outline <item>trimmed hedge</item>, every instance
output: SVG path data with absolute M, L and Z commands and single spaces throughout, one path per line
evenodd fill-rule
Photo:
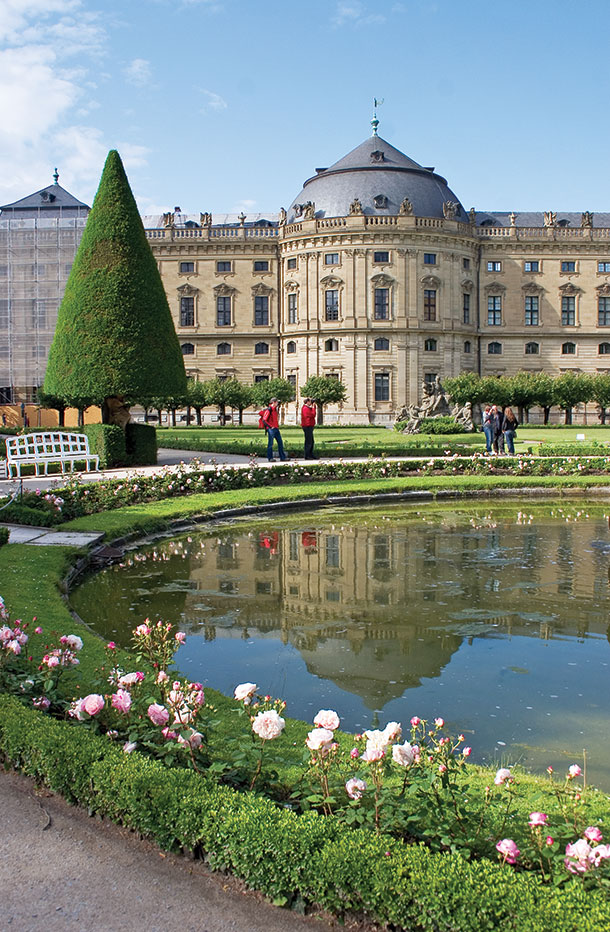
M 89 439 L 89 446 L 92 453 L 99 455 L 101 469 L 124 465 L 127 463 L 127 456 L 125 434 L 118 425 L 100 424 L 92 424 L 84 426 L 83 431 Z
M 157 465 L 157 441 L 155 426 L 133 422 L 127 422 L 125 433 L 125 442 L 127 457 L 129 464 L 134 466 Z
M 125 755 L 117 746 L 83 728 L 24 708 L 16 699 L 0 695 L 0 753 L 5 760 L 73 802 L 131 827 L 167 848 L 187 847 L 204 857 L 213 869 L 228 869 L 280 905 L 315 905 L 336 913 L 363 912 L 380 922 L 416 932 L 475 932 L 500 929 L 516 932 L 597 932 L 610 929 L 610 906 L 604 893 L 571 881 L 561 888 L 543 886 L 537 877 L 488 861 L 468 862 L 455 855 L 434 853 L 422 845 L 404 845 L 393 838 L 343 826 L 334 819 L 311 813 L 299 816 L 253 794 L 240 794 L 187 770 L 167 768 L 136 753 Z
M 537 445 L 530 447 L 530 451 L 539 456 L 565 456 L 569 457 L 588 456 L 610 456 L 610 443 L 595 441 L 586 442 L 582 441 L 563 442 L 545 441 Z
M 7 528 L 0 527 L 0 547 L 8 543 L 9 537 L 9 529 Z

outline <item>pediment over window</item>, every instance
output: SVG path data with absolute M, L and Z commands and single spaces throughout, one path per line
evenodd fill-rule
M 181 297 L 186 297 L 195 296 L 200 290 L 187 283 L 183 285 L 178 287 L 177 290 Z
M 570 282 L 560 286 L 559 291 L 562 296 L 574 296 L 581 293 L 581 289 L 576 286 L 571 282 Z
M 464 278 L 461 283 L 461 289 L 468 291 L 472 291 L 474 288 L 474 282 L 469 278 Z
M 537 283 L 529 282 L 522 285 L 522 290 L 525 295 L 535 295 L 539 296 L 543 294 L 544 290 L 541 286 L 536 284 Z
M 324 289 L 340 288 L 344 286 L 343 280 L 335 276 L 331 275 L 328 275 L 320 280 L 320 284 Z
M 228 286 L 225 282 L 219 285 L 214 287 L 214 292 L 217 297 L 223 296 L 233 296 L 237 293 L 235 288 Z
M 388 288 L 394 285 L 395 281 L 393 278 L 383 273 L 379 273 L 379 274 L 372 276 L 371 281 L 374 287 L 383 287 Z
M 284 287 L 285 291 L 291 293 L 299 291 L 300 284 L 293 280 L 289 280 L 285 282 Z
M 252 287 L 252 296 L 267 296 L 272 295 L 273 289 L 262 283 L 258 283 Z
M 437 276 L 431 275 L 425 275 L 420 280 L 421 284 L 426 288 L 439 288 L 441 284 L 441 280 Z
M 499 282 L 494 281 L 485 286 L 485 295 L 500 294 L 504 294 L 506 291 L 506 286 Z

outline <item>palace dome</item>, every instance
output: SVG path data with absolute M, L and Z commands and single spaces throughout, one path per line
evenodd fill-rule
M 455 205 L 455 219 L 467 222 L 468 217 L 457 197 L 448 186 L 446 179 L 435 173 L 434 169 L 421 166 L 379 136 L 374 134 L 330 167 L 316 170 L 316 174 L 305 181 L 302 190 L 288 209 L 288 223 L 303 219 L 305 206 L 310 202 L 314 203 L 316 218 L 348 216 L 354 210 L 350 208 L 357 199 L 361 203 L 355 210 L 370 216 L 397 215 L 405 198 L 411 203 L 413 216 L 439 218 L 445 216 L 443 205 L 449 202 Z

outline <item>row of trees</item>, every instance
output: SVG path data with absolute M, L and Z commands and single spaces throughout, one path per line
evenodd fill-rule
M 521 372 L 509 377 L 482 377 L 470 372 L 445 380 L 444 387 L 456 404 L 496 404 L 501 407 L 511 406 L 518 409 L 520 422 L 528 422 L 530 408 L 539 407 L 543 410 L 544 424 L 548 424 L 551 409 L 555 406 L 565 411 L 565 424 L 571 424 L 573 409 L 580 404 L 593 402 L 598 405 L 600 421 L 605 425 L 610 405 L 610 375 L 602 374 L 590 375 L 573 372 L 567 372 L 555 377 L 542 372 L 535 373 Z

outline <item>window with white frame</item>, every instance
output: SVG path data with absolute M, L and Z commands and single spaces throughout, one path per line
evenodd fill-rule
M 390 397 L 390 377 L 389 373 L 383 372 L 376 372 L 374 378 L 374 391 L 375 401 L 389 401 Z
M 432 338 L 427 338 L 424 343 L 424 350 L 427 352 L 436 352 L 438 348 L 438 343 L 436 339 Z
M 338 352 L 339 348 L 338 340 L 332 338 L 325 340 L 324 346 L 325 352 Z
M 610 326 L 610 296 L 598 296 L 598 326 Z
M 502 323 L 502 295 L 490 295 L 488 298 L 488 309 L 487 322 L 488 326 L 500 326 Z
M 339 319 L 339 293 L 338 289 L 330 289 L 325 291 L 325 319 L 328 321 L 335 321 Z
M 527 295 L 525 298 L 525 326 L 539 326 L 539 297 L 536 295 Z
M 296 292 L 288 293 L 288 324 L 297 324 L 298 302 L 298 296 Z
M 389 288 L 374 288 L 374 320 L 389 320 Z
M 487 261 L 487 272 L 502 272 L 502 262 L 495 260 L 493 261 Z

